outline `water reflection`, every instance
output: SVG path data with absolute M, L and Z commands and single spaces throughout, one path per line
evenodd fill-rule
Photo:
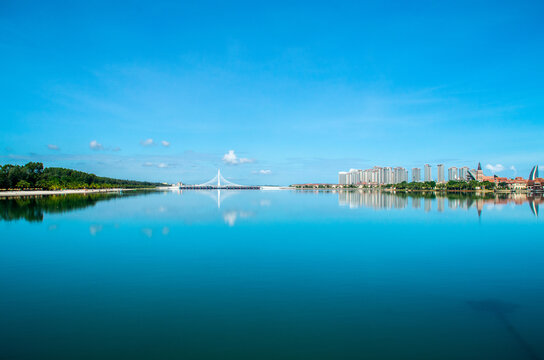
M 239 193 L 239 191 L 233 190 L 224 190 L 219 189 L 215 190 L 184 190 L 186 191 L 190 191 L 194 193 L 202 194 L 211 199 L 217 204 L 217 208 L 221 208 L 222 202 L 230 197 Z M 184 191 L 180 189 L 173 190 L 178 194 L 182 196 Z
M 427 213 L 454 211 L 459 209 L 469 211 L 476 210 L 479 215 L 485 210 L 501 210 L 505 205 L 528 206 L 531 214 L 538 217 L 540 204 L 544 202 L 543 194 L 530 195 L 522 194 L 473 194 L 407 193 L 397 193 L 361 190 L 342 190 L 338 191 L 298 191 L 294 194 L 302 193 L 331 198 L 338 197 L 338 205 L 342 207 L 402 210 L 405 209 L 422 210 Z M 279 199 L 286 193 L 280 192 L 274 194 L 256 191 L 245 193 L 238 191 L 177 191 L 183 201 L 166 198 L 160 201 L 152 201 L 141 207 L 129 210 L 135 213 L 142 213 L 146 216 L 162 218 L 182 218 L 186 221 L 200 221 L 207 217 L 222 218 L 227 225 L 232 226 L 240 219 L 250 217 L 267 208 L 283 207 L 287 202 L 269 200 L 270 194 Z M 45 214 L 63 213 L 94 206 L 99 202 L 124 197 L 133 197 L 145 194 L 161 194 L 156 191 L 136 192 L 79 194 L 0 199 L 0 220 L 8 221 L 23 220 L 31 222 L 42 222 Z M 96 235 L 101 229 L 96 225 L 90 225 L 89 234 Z M 213 207 L 216 203 L 218 212 L 208 212 L 207 208 Z M 236 199 L 224 204 L 225 200 L 236 195 Z M 57 228 L 54 224 L 48 229 L 52 231 Z M 149 237 L 149 231 L 142 232 Z M 205 201 L 206 196 L 212 201 Z
M 72 202 L 116 198 L 110 195 L 39 198 L 27 203 L 0 200 L 3 217 L 16 218 L 15 214 L 42 212 L 43 224 L 0 221 L 0 316 L 6 325 L 0 335 L 5 359 L 78 358 L 82 341 L 93 336 L 89 358 L 206 358 L 207 348 L 219 349 L 207 358 L 221 358 L 228 347 L 230 358 L 285 358 L 287 353 L 301 359 L 340 358 L 423 359 L 525 359 L 544 354 L 543 278 L 544 243 L 539 240 L 544 224 L 534 217 L 543 198 L 520 195 L 398 194 L 370 192 L 239 191 L 225 202 L 222 190 L 219 210 L 216 205 L 218 199 L 196 191 L 170 192 L 153 191 L 149 195 L 105 202 L 70 214 L 53 215 L 46 212 L 83 208 Z M 115 347 L 134 351 L 111 356 L 111 339 L 115 339 Z M 172 349 L 170 354 L 149 352 L 149 348 Z M 247 335 L 257 324 L 259 331 L 247 342 Z M 478 225 L 477 208 L 487 213 Z M 54 207 L 49 201 L 67 202 Z
M 503 325 L 505 329 L 510 335 L 514 341 L 518 344 L 523 352 L 525 358 L 536 360 L 541 359 L 534 349 L 510 320 L 507 315 L 513 312 L 519 307 L 518 305 L 493 299 L 487 299 L 489 300 L 473 301 L 467 301 L 468 305 L 475 311 L 487 313 L 494 315 L 499 322 L 499 323 Z
M 0 219 L 6 221 L 11 221 L 23 219 L 32 222 L 39 222 L 43 221 L 44 213 L 64 213 L 93 206 L 101 201 L 110 200 L 122 197 L 127 197 L 141 195 L 150 192 L 135 191 L 120 193 L 102 193 L 80 194 L 54 195 L 46 196 L 24 197 L 0 199 Z M 91 228 L 90 233 L 94 235 L 98 230 Z
M 252 212 L 238 211 L 234 210 L 230 210 L 223 213 L 223 218 L 226 224 L 227 224 L 231 227 L 235 225 L 237 219 L 240 218 L 248 218 L 254 215 L 253 214 Z
M 492 206 L 498 208 L 503 205 L 511 204 L 518 205 L 528 204 L 533 214 L 538 217 L 539 207 L 544 201 L 542 194 L 529 195 L 523 194 L 496 194 L 492 193 L 482 194 L 453 194 L 449 193 L 445 194 L 433 193 L 397 193 L 373 191 L 358 190 L 342 191 L 337 191 L 339 205 L 354 208 L 367 207 L 377 209 L 403 209 L 409 206 L 410 201 L 412 209 L 420 209 L 422 200 L 425 213 L 433 210 L 434 203 L 438 212 L 443 212 L 447 203 L 447 207 L 452 210 L 461 209 L 467 210 L 475 208 L 480 215 L 485 206 Z

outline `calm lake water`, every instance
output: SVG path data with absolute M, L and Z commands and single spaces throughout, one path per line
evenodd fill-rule
M 228 191 L 127 193 L 123 195 L 60 196 L 0 201 L 0 359 L 544 359 L 544 222 L 537 215 L 542 198 L 512 197 L 420 197 L 373 192 L 339 192 L 251 191 Z

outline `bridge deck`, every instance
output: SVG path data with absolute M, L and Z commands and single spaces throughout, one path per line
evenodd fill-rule
M 233 183 L 223 177 L 218 168 L 218 172 L 216 176 L 210 180 L 206 182 L 201 184 L 185 185 L 180 185 L 180 189 L 205 190 L 218 189 L 241 190 L 259 190 L 262 188 L 259 186 L 247 185 L 241 185 Z

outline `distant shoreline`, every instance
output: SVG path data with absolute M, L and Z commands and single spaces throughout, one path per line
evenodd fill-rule
M 19 190 L 11 191 L 13 190 L 5 191 L 0 191 L 0 198 L 5 197 L 12 197 L 33 196 L 54 195 L 77 194 L 100 193 L 106 193 L 124 191 L 128 191 L 137 190 L 139 189 L 125 188 L 112 188 L 110 189 L 78 189 L 56 190 Z
M 360 188 L 356 187 L 352 188 L 318 188 L 306 187 L 298 188 L 292 187 L 290 188 L 295 190 L 322 191 L 376 191 L 394 193 L 431 193 L 429 192 L 438 193 L 458 193 L 462 194 L 471 193 L 483 193 L 490 194 L 488 193 L 503 194 L 529 194 L 532 192 L 525 190 L 500 190 L 480 189 L 476 190 L 438 189 L 413 189 L 409 190 L 401 189 L 379 188 L 380 187 L 370 188 Z

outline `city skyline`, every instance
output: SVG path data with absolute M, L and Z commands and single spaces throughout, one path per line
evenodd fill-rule
M 355 169 L 353 168 L 348 171 L 342 171 L 338 172 L 338 185 L 376 184 L 384 185 L 393 184 L 397 184 L 403 182 L 434 182 L 443 184 L 449 181 L 468 181 L 472 180 L 483 181 L 488 181 L 495 176 L 499 179 L 520 180 L 532 180 L 539 178 L 538 165 L 534 166 L 527 178 L 517 175 L 509 178 L 492 173 L 491 176 L 485 174 L 480 162 L 476 167 L 472 169 L 467 166 L 458 167 L 454 166 L 448 168 L 448 174 L 446 179 L 445 175 L 444 164 L 436 164 L 436 176 L 433 178 L 433 166 L 427 164 L 423 165 L 424 177 L 421 181 L 421 168 L 412 168 L 410 177 L 407 169 L 400 167 L 377 166 L 367 169 Z
M 325 2 L 301 2 L 287 6 L 277 3 L 204 3 L 140 2 L 140 6 L 100 1 L 91 3 L 7 1 L 0 4 L 1 98 L 0 164 L 23 164 L 30 161 L 43 162 L 45 166 L 71 168 L 108 177 L 134 180 L 200 183 L 220 168 L 235 182 L 247 184 L 285 184 L 301 182 L 335 182 L 334 173 L 351 167 L 368 168 L 376 164 L 398 163 L 408 169 L 428 164 L 460 167 L 482 161 L 484 170 L 510 177 L 527 174 L 536 163 L 544 167 L 544 151 L 539 134 L 544 133 L 544 103 L 542 99 L 544 32 L 541 22 L 544 4 L 536 1 L 515 2 L 400 3 L 393 7 L 381 3 L 347 2 L 334 7 Z

